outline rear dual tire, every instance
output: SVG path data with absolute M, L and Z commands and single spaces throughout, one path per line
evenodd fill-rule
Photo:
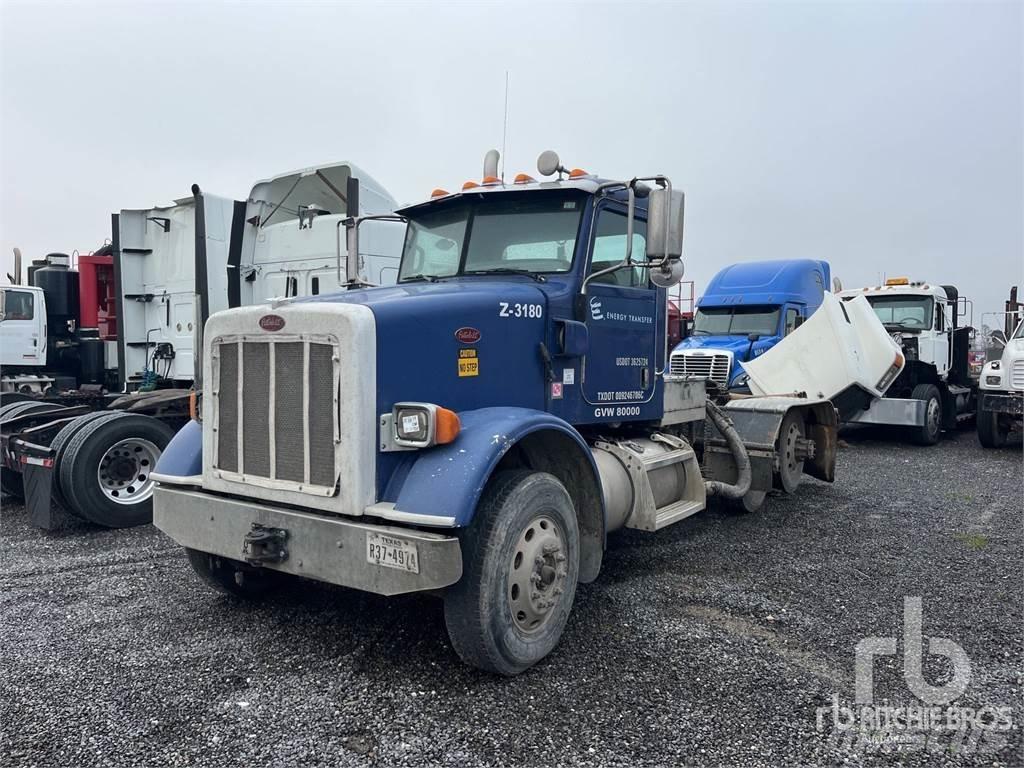
M 130 527 L 150 523 L 152 519 L 152 496 L 154 484 L 150 476 L 162 452 L 174 435 L 174 430 L 163 422 L 145 415 L 117 411 L 90 414 L 70 424 L 55 437 L 52 445 L 55 449 L 55 464 L 59 473 L 54 486 L 59 489 L 58 501 L 74 514 L 96 524 L 112 528 Z
M 49 408 L 51 404 L 36 401 L 26 396 L 20 396 L 24 399 L 5 403 L 0 409 L 0 419 L 12 418 L 26 415 L 32 411 Z M 24 480 L 20 472 L 2 467 L 0 471 L 0 487 L 6 493 L 19 499 L 24 499 Z
M 561 482 L 549 473 L 514 470 L 497 473 L 484 490 L 472 524 L 460 533 L 464 569 L 461 580 L 445 594 L 444 610 L 446 625 L 454 650 L 465 663 L 486 671 L 509 676 L 519 674 L 543 659 L 559 642 L 571 610 L 578 580 L 580 543 L 574 504 Z

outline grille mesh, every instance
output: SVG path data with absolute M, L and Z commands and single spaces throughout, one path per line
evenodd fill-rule
M 219 344 L 217 468 L 228 472 L 316 486 L 333 486 L 336 480 L 334 439 L 337 414 L 334 387 L 334 347 L 328 343 L 308 343 L 308 392 L 304 389 L 307 362 L 304 341 L 245 341 Z M 244 398 L 239 398 L 238 373 L 240 352 L 243 372 L 242 389 Z M 238 456 L 239 420 L 242 430 L 242 456 Z M 271 376 L 275 395 L 271 403 Z M 307 448 L 309 471 L 306 475 Z
M 276 396 L 275 400 L 276 464 L 276 478 L 298 482 L 304 481 L 304 449 L 305 445 L 303 395 L 303 345 L 300 341 L 276 344 L 275 356 Z
M 1024 389 L 1024 360 L 1017 360 L 1013 363 L 1011 379 L 1011 386 L 1015 389 Z
M 705 379 L 710 379 L 716 383 L 724 386 L 728 384 L 730 369 L 730 360 L 727 354 L 716 354 L 696 353 L 692 351 L 687 350 L 672 353 L 670 360 L 670 374 Z
M 243 430 L 243 465 L 246 473 L 267 477 L 270 472 L 270 439 L 268 419 L 269 389 L 269 344 L 249 342 L 243 344 L 244 392 L 244 406 L 242 410 Z
M 237 444 L 238 402 L 237 394 L 238 350 L 237 344 L 226 344 L 221 346 L 220 355 L 220 380 L 218 384 L 219 418 L 218 447 L 219 467 L 228 471 L 238 471 Z
M 316 485 L 332 485 L 334 481 L 333 425 L 330 420 L 322 416 L 334 412 L 333 395 L 333 373 L 332 350 L 329 346 L 322 344 L 315 344 L 310 347 L 309 391 L 310 397 L 310 444 L 314 447 L 310 456 L 310 480 Z

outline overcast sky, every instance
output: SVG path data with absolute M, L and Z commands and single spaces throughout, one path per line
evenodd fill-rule
M 596 3 L 525 5 L 426 2 L 413 4 L 19 3 L 2 0 L 0 7 L 0 265 L 7 273 L 15 244 L 31 259 L 52 251 L 91 250 L 109 237 L 110 213 L 186 197 L 193 182 L 214 193 L 243 198 L 254 180 L 301 167 L 348 158 L 370 172 L 403 203 L 479 176 L 485 150 L 501 146 L 505 72 L 510 76 L 507 171 L 534 171 L 538 152 L 556 148 L 565 163 L 615 178 L 664 173 L 688 193 L 684 260 L 699 292 L 716 270 L 735 261 L 792 257 L 826 258 L 847 288 L 876 282 L 882 273 L 958 285 L 980 312 L 1000 309 L 1010 283 L 1024 283 L 1024 16 L 1021 3 Z

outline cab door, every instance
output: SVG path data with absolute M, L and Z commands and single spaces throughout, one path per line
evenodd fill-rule
M 14 288 L 3 288 L 3 318 L 0 322 L 0 366 L 43 366 L 46 361 L 46 344 L 45 309 L 41 301 L 37 304 L 37 296 L 42 299 L 42 293 Z
M 583 297 L 584 321 L 588 327 L 589 347 L 583 365 L 582 393 L 590 405 L 609 408 L 595 408 L 595 416 L 640 416 L 640 409 L 620 408 L 625 404 L 640 404 L 650 399 L 655 389 L 655 373 L 657 369 L 658 290 L 649 283 L 647 269 L 633 266 L 591 280 Z M 627 215 L 622 206 L 607 203 L 597 210 L 587 269 L 589 275 L 622 262 L 626 251 Z M 634 222 L 632 258 L 641 262 L 646 259 L 646 222 L 637 218 Z

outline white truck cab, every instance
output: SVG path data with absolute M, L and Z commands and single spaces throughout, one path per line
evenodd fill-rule
M 1005 444 L 1012 431 L 1021 429 L 1024 412 L 1024 321 L 1020 321 L 1006 342 L 996 337 L 997 343 L 1002 343 L 1002 356 L 997 360 L 991 360 L 984 365 L 979 382 L 977 425 L 978 439 L 985 448 L 997 448 Z
M 15 286 L 3 286 L 0 296 L 0 363 L 5 369 L 26 366 L 43 366 L 46 360 L 46 315 L 45 298 L 41 288 L 17 285 Z
M 959 296 L 956 287 L 925 282 L 913 282 L 907 277 L 889 278 L 884 285 L 843 291 L 838 296 L 847 301 L 857 296 L 865 297 L 892 338 L 901 347 L 907 363 L 883 399 L 875 400 L 869 408 L 850 418 L 851 422 L 902 426 L 910 429 L 915 442 L 926 445 L 937 443 L 943 429 L 954 429 L 957 422 L 971 417 L 974 405 L 974 384 L 969 375 L 968 353 L 971 328 L 959 325 Z

